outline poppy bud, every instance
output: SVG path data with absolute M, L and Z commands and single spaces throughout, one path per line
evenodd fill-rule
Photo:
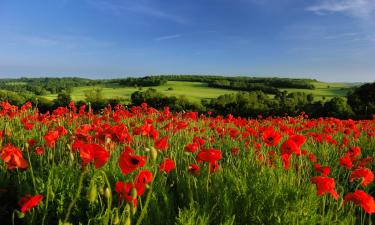
M 29 143 L 25 143 L 25 146 L 26 150 L 29 150 Z
M 151 157 L 153 161 L 156 161 L 158 153 L 156 149 L 153 147 L 152 146 L 150 151 L 151 153 Z
M 106 188 L 105 188 L 104 192 L 104 196 L 108 199 L 110 199 L 112 197 L 112 193 L 110 189 L 108 187 Z
M 97 192 L 97 188 L 95 184 L 93 184 L 90 189 L 88 195 L 88 199 L 90 203 L 92 203 L 96 201 L 97 199 L 98 194 Z
M 17 216 L 20 220 L 21 219 L 25 217 L 25 214 L 17 210 L 16 209 L 17 215 Z
M 137 192 L 136 188 L 132 188 L 131 192 L 130 193 L 133 199 L 137 198 Z
M 70 152 L 72 149 L 71 145 L 69 144 L 67 144 L 67 147 Z
M 130 217 L 131 216 L 127 217 L 124 223 L 124 225 L 131 225 L 131 221 Z
M 71 152 L 69 152 L 69 156 L 72 161 L 74 161 L 75 158 L 73 153 Z
M 116 225 L 120 223 L 120 219 L 118 215 L 118 211 L 116 210 L 114 218 L 112 218 L 112 224 Z
M 107 137 L 105 139 L 105 144 L 107 145 L 111 143 L 111 138 Z

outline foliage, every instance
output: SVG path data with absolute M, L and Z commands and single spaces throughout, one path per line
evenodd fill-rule
M 351 93 L 348 96 L 348 103 L 352 108 L 355 113 L 359 116 L 366 117 L 368 117 L 375 114 L 375 82 L 371 83 L 368 83 L 361 86 L 357 88 Z

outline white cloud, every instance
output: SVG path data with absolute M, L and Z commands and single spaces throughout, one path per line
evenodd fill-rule
M 372 17 L 375 13 L 375 0 L 320 0 L 318 4 L 311 5 L 305 9 L 311 11 L 319 15 L 323 15 L 331 13 L 344 13 L 354 17 L 365 18 Z
M 141 1 L 130 1 L 126 0 L 124 1 L 102 0 L 85 0 L 89 5 L 97 9 L 110 11 L 114 14 L 119 16 L 126 12 L 130 12 L 144 15 L 161 19 L 163 19 L 183 24 L 188 22 L 182 17 L 175 14 L 170 13 L 153 6 L 150 3 Z
M 182 37 L 182 35 L 180 34 L 176 34 L 174 35 L 162 36 L 154 39 L 157 41 L 163 41 L 167 40 L 174 39 Z

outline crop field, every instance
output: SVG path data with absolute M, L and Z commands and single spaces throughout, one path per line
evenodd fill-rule
M 203 99 L 208 99 L 215 98 L 221 95 L 239 92 L 238 91 L 208 87 L 206 83 L 196 82 L 174 81 L 168 81 L 167 84 L 159 86 L 151 87 L 168 96 L 185 96 L 189 101 L 198 102 Z M 130 102 L 130 97 L 133 92 L 140 90 L 139 88 L 131 87 L 125 87 L 114 84 L 107 84 L 109 85 L 75 87 L 71 93 L 72 99 L 76 101 L 85 99 L 85 91 L 91 90 L 95 88 L 101 88 L 104 98 L 120 98 L 124 100 L 124 102 Z M 313 94 L 316 98 L 316 100 L 320 100 L 323 96 L 327 99 L 337 96 L 345 96 L 351 85 L 343 83 L 334 83 L 314 82 L 316 89 L 312 90 L 306 89 L 280 89 L 290 92 L 304 92 L 308 94 Z M 51 100 L 56 99 L 57 93 L 52 95 L 45 95 L 45 97 Z M 149 87 L 143 87 L 141 90 L 145 90 Z
M 375 208 L 374 193 L 375 120 L 341 120 L 333 118 L 310 119 L 304 113 L 297 117 L 286 117 L 255 119 L 235 118 L 229 115 L 213 117 L 209 114 L 187 113 L 171 113 L 167 107 L 159 111 L 144 104 L 127 110 L 120 107 L 104 109 L 101 114 L 94 114 L 89 107 L 83 106 L 77 109 L 73 103 L 66 107 L 59 107 L 50 114 L 41 114 L 28 103 L 21 108 L 2 101 L 0 105 L 0 220 L 2 224 L 65 224 L 124 224 L 128 225 L 153 224 L 201 225 L 212 224 L 230 225 L 235 224 L 373 224 Z

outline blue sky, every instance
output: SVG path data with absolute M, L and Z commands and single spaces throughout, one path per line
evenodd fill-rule
M 35 0 L 31 1 L 17 0 L 0 0 L 0 77 L 39 76 L 75 76 L 95 78 L 109 78 L 129 76 L 141 76 L 153 74 L 202 74 L 301 77 L 314 78 L 325 81 L 375 81 L 375 0 L 369 0 Z

